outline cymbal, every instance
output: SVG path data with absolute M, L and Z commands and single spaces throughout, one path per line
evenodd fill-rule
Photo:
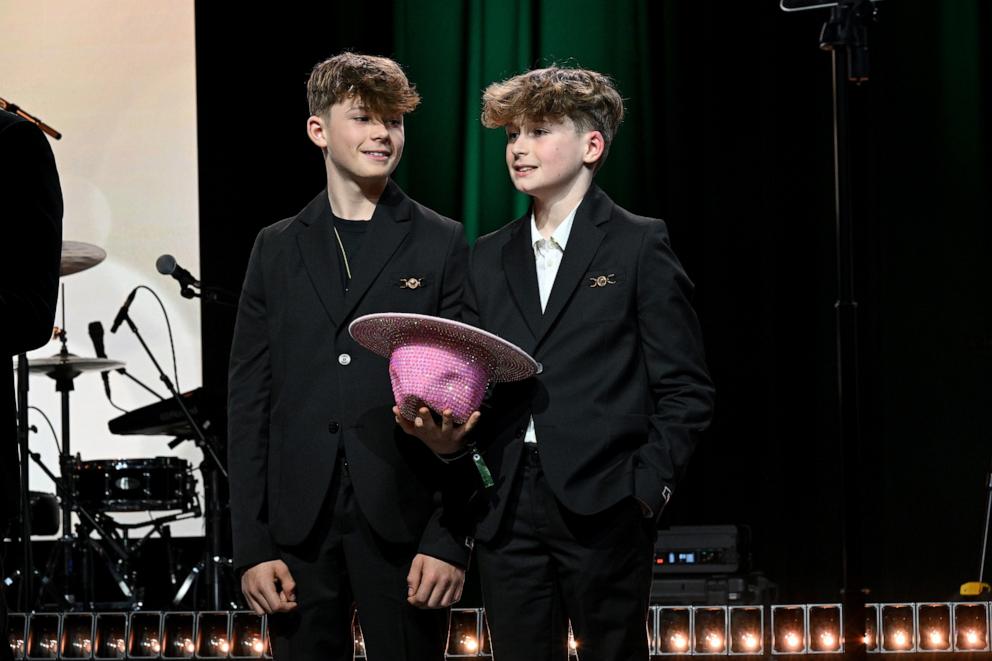
M 80 272 L 100 263 L 106 258 L 106 251 L 95 245 L 83 242 L 73 241 L 63 241 L 60 266 L 60 277 Z
M 88 357 L 82 357 L 72 354 L 63 355 L 57 354 L 50 357 L 29 359 L 29 372 L 44 373 L 54 378 L 58 376 L 68 376 L 73 377 L 84 372 L 113 370 L 124 367 L 126 363 L 122 361 L 104 358 Z

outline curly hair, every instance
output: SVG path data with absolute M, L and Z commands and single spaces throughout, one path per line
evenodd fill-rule
M 412 111 L 419 105 L 421 98 L 414 86 L 410 83 L 399 64 L 389 58 L 345 52 L 318 63 L 311 72 L 307 82 L 307 94 L 309 110 L 312 115 L 325 115 L 334 104 L 349 98 L 358 98 L 369 112 L 378 116 L 397 114 L 401 115 Z
M 623 100 L 609 76 L 591 70 L 553 66 L 547 68 L 533 70 L 489 85 L 483 93 L 481 122 L 488 128 L 497 128 L 518 122 L 523 119 L 531 121 L 571 119 L 580 131 L 597 130 L 603 135 L 604 151 L 597 165 L 605 161 L 610 146 L 623 119 L 624 113 Z

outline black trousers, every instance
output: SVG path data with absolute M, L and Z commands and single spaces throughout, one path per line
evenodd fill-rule
M 495 660 L 500 661 L 565 661 L 567 657 L 567 628 L 570 621 L 581 661 L 629 661 L 649 659 L 646 624 L 656 530 L 652 519 L 643 518 L 639 504 L 632 498 L 593 516 L 581 516 L 571 512 L 558 503 L 546 481 L 541 466 L 537 446 L 528 446 L 506 507 L 500 533 L 488 543 L 477 542 L 475 547 Z
M 294 612 L 270 616 L 270 628 L 274 657 L 277 661 L 335 661 L 353 658 L 354 648 L 352 629 L 353 615 L 357 606 L 368 661 L 442 661 L 447 637 L 448 609 L 421 610 L 407 603 L 407 577 L 417 546 L 385 543 L 370 527 L 356 503 L 347 464 L 341 460 L 317 525 L 307 540 L 299 546 L 280 550 L 296 582 L 297 608 Z

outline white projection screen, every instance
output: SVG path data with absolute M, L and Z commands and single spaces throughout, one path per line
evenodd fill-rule
M 126 362 L 128 371 L 162 394 L 167 394 L 152 364 L 126 325 L 113 335 L 108 332 L 117 311 L 133 286 L 148 285 L 160 295 L 172 324 L 181 392 L 201 386 L 200 302 L 179 297 L 179 283 L 155 271 L 156 257 L 167 252 L 194 275 L 199 275 L 194 15 L 194 0 L 155 2 L 127 0 L 6 0 L 0 4 L 0 96 L 46 121 L 64 135 L 60 141 L 51 141 L 60 175 L 65 205 L 63 239 L 92 243 L 106 250 L 106 261 L 86 271 L 62 278 L 57 326 L 62 326 L 63 307 L 70 352 L 83 356 L 96 355 L 87 331 L 90 321 L 102 321 L 108 357 Z M 190 441 L 170 451 L 167 437 L 115 436 L 108 431 L 107 422 L 120 413 L 107 402 L 99 373 L 86 373 L 76 378 L 71 396 L 71 452 L 85 460 L 170 456 L 183 458 L 198 468 L 203 455 Z M 151 293 L 139 291 L 129 312 L 156 357 L 172 376 L 172 360 L 164 315 Z M 61 436 L 60 398 L 50 378 L 33 374 L 30 379 L 30 403 L 45 412 Z M 30 410 L 30 422 L 39 428 L 29 443 L 53 472 L 59 473 L 54 437 L 40 413 Z M 128 410 L 152 403 L 157 399 L 119 374 L 110 374 L 114 402 Z M 51 480 L 32 463 L 31 490 L 55 493 Z M 174 535 L 202 535 L 202 517 L 172 525 Z M 56 355 L 60 344 L 56 340 L 28 355 L 32 358 Z M 148 520 L 148 513 L 114 514 L 122 523 Z M 196 475 L 202 497 L 202 478 Z

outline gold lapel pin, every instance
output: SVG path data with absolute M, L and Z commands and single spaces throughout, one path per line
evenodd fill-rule
M 612 273 L 607 275 L 601 275 L 589 278 L 591 282 L 590 287 L 592 288 L 603 287 L 610 285 L 617 284 L 615 280 L 614 281 L 615 274 Z
M 423 285 L 422 279 L 413 277 L 408 278 L 404 278 L 400 280 L 400 288 L 417 289 Z

